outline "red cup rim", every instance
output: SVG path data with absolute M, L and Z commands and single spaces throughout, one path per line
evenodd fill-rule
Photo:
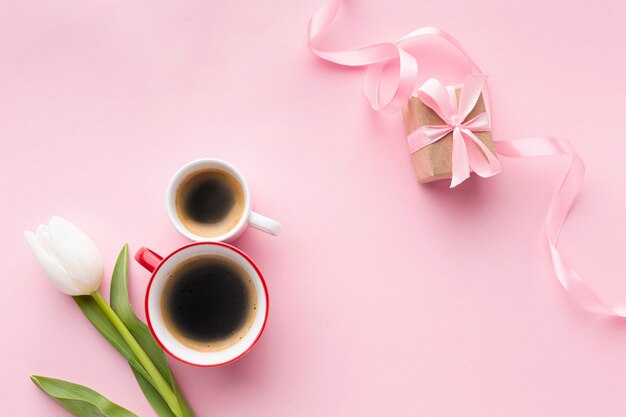
M 245 355 L 252 349 L 259 339 L 265 328 L 269 311 L 269 297 L 265 280 L 260 270 L 251 258 L 242 251 L 231 245 L 221 242 L 194 242 L 180 247 L 162 259 L 152 273 L 147 288 L 144 302 L 144 306 L 148 327 L 154 338 L 161 348 L 171 356 L 177 360 L 186 364 L 198 367 L 207 368 L 217 367 L 226 365 L 236 361 Z M 200 245 L 210 245 L 221 246 L 231 250 L 239 254 L 253 267 L 260 279 L 265 294 L 266 304 L 266 309 L 261 328 L 256 337 L 247 349 L 237 356 L 225 362 L 207 365 L 190 362 L 172 353 L 161 341 L 156 334 L 151 323 L 150 314 L 148 306 L 148 301 L 151 288 L 155 277 L 161 267 L 175 254 L 187 248 Z

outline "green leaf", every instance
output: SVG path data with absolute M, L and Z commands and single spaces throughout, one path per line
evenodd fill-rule
M 131 371 L 132 370 L 139 385 L 146 398 L 150 403 L 152 407 L 156 412 L 158 416 L 163 417 L 177 417 L 172 411 L 171 409 L 151 383 L 151 382 L 146 379 L 137 371 L 131 367 Z
M 185 417 L 196 417 L 194 412 L 183 393 L 173 374 L 172 375 L 173 389 L 176 396 L 177 397 L 182 414 Z
M 102 395 L 91 389 L 84 386 L 57 379 L 40 376 L 31 376 L 31 380 L 44 392 L 55 400 L 63 407 L 76 416 L 81 417 L 138 417 L 137 415 L 126 409 L 110 401 Z
M 132 367 L 142 374 L 145 378 L 149 379 L 150 377 L 126 342 L 96 302 L 91 296 L 74 296 L 73 298 L 83 313 L 94 326 L 111 345 L 129 362 Z
M 140 345 L 175 392 L 178 402 L 184 417 L 195 417 L 195 416 L 174 378 L 163 351 L 153 337 L 148 327 L 133 313 L 128 291 L 128 246 L 126 243 L 120 252 L 113 271 L 110 292 L 110 304 L 112 308 Z M 172 416 L 169 406 L 166 413 L 161 413 L 157 407 L 161 407 L 164 402 L 160 395 L 152 386 L 144 388 L 145 384 L 150 384 L 150 379 L 145 375 L 134 370 L 133 371 L 144 394 L 155 410 L 162 417 Z M 140 373 L 141 379 L 136 376 Z
M 113 271 L 110 292 L 110 303 L 111 307 L 138 342 L 166 380 L 171 384 L 171 371 L 161 348 L 154 339 L 149 329 L 142 321 L 137 318 L 132 309 L 130 302 L 128 291 L 128 246 L 126 243 L 120 252 Z

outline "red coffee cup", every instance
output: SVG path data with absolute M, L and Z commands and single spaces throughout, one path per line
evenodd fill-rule
M 154 337 L 164 351 L 176 359 L 188 364 L 203 367 L 214 367 L 228 364 L 240 358 L 250 351 L 261 335 L 265 327 L 269 306 L 269 299 L 265 281 L 259 269 L 247 255 L 238 249 L 228 244 L 217 242 L 199 242 L 186 245 L 176 250 L 164 258 L 147 248 L 141 248 L 135 255 L 135 259 L 152 274 L 145 294 L 145 308 L 147 323 Z M 212 256 L 225 258 L 233 262 L 244 271 L 251 280 L 256 294 L 256 312 L 248 330 L 241 338 L 233 344 L 221 350 L 215 351 L 202 351 L 194 349 L 174 336 L 165 323 L 161 309 L 161 298 L 166 282 L 177 266 L 199 256 Z

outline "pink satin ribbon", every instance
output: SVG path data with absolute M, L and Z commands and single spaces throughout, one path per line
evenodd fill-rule
M 429 37 L 439 37 L 454 46 L 466 59 L 468 75 L 482 72 L 455 38 L 446 32 L 433 27 L 423 27 L 392 43 L 382 43 L 351 50 L 326 50 L 318 45 L 317 37 L 338 13 L 341 0 L 330 0 L 313 14 L 308 26 L 308 47 L 317 57 L 345 66 L 367 66 L 364 84 L 365 95 L 375 111 L 394 111 L 400 109 L 412 95 L 417 80 L 418 68 L 417 60 L 403 48 L 412 42 Z M 572 158 L 572 163 L 551 204 L 546 219 L 545 230 L 555 273 L 559 281 L 576 302 L 590 312 L 626 318 L 626 303 L 615 306 L 608 305 L 590 288 L 557 249 L 559 235 L 584 179 L 584 163 L 567 141 L 550 137 L 534 137 L 514 140 L 494 142 L 499 155 L 509 157 L 528 157 L 566 155 Z M 477 157 L 479 151 L 472 144 L 480 146 L 471 133 L 489 126 L 488 90 L 483 90 L 487 111 L 486 117 L 481 115 L 469 121 L 464 120 L 473 106 L 468 109 L 471 99 L 461 96 L 458 108 L 450 101 L 447 105 L 439 86 L 432 81 L 432 90 L 427 95 L 422 91 L 422 100 L 432 100 L 431 106 L 447 124 L 444 126 L 428 126 L 420 132 L 409 137 L 409 145 L 412 151 L 440 139 L 443 133 L 453 131 L 453 153 L 457 151 L 456 160 L 453 155 L 453 174 L 452 187 L 468 176 L 470 166 L 478 175 L 491 176 L 501 167 L 484 158 L 492 154 L 488 150 L 482 154 L 482 159 Z M 399 70 L 395 80 L 394 94 L 386 102 L 380 99 L 381 80 L 388 64 L 395 60 L 399 60 Z M 471 87 L 468 96 L 476 95 L 476 87 Z M 461 161 L 469 161 L 466 168 Z M 479 82 L 470 78 L 470 83 Z M 467 151 L 474 148 L 477 152 Z M 454 178 L 456 168 L 458 176 Z
M 557 244 L 560 232 L 583 182 L 585 167 L 583 162 L 569 142 L 561 139 L 550 137 L 532 137 L 520 139 L 494 142 L 498 154 L 508 157 L 532 157 L 566 155 L 571 157 L 571 164 L 566 175 L 552 201 L 546 218 L 545 229 L 547 239 L 555 273 L 560 283 L 581 306 L 591 312 L 618 317 L 626 317 L 626 304 L 611 306 L 604 302 L 588 285 L 571 265 L 566 261 L 557 249 Z
M 336 51 L 324 49 L 318 45 L 317 37 L 338 13 L 341 0 L 330 0 L 314 13 L 308 25 L 308 47 L 318 57 L 337 64 L 354 67 L 367 66 L 364 82 L 364 88 L 365 94 L 372 108 L 377 111 L 397 111 L 405 104 L 412 94 L 416 84 L 418 72 L 418 64 L 416 59 L 403 48 L 411 45 L 417 41 L 433 37 L 437 37 L 446 41 L 459 51 L 466 60 L 469 73 L 483 73 L 470 57 L 461 45 L 453 36 L 442 30 L 432 27 L 423 27 L 411 32 L 394 43 L 382 43 L 352 50 Z M 386 101 L 380 99 L 381 81 L 389 63 L 395 60 L 399 60 L 399 71 L 395 78 L 393 95 Z
M 439 80 L 432 78 L 425 82 L 418 91 L 417 96 L 423 103 L 434 111 L 446 123 L 442 125 L 422 125 L 408 136 L 409 151 L 412 153 L 441 139 L 451 132 L 453 136 L 452 155 L 452 171 L 451 188 L 455 187 L 470 176 L 470 169 L 482 177 L 491 177 L 501 171 L 501 165 L 497 158 L 473 132 L 484 132 L 490 130 L 489 118 L 486 111 L 469 120 L 465 119 L 476 105 L 486 80 L 486 75 L 468 75 L 461 92 L 458 104 L 454 87 L 444 87 Z

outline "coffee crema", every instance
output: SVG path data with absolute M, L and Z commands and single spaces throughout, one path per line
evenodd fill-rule
M 208 169 L 192 173 L 181 182 L 177 189 L 175 203 L 177 214 L 182 224 L 191 232 L 198 235 L 208 237 L 220 236 L 235 227 L 243 215 L 245 197 L 243 188 L 238 180 L 230 173 L 217 169 Z
M 218 255 L 198 255 L 180 264 L 170 272 L 161 295 L 161 313 L 165 324 L 170 333 L 182 344 L 197 351 L 210 352 L 223 350 L 239 342 L 250 329 L 255 320 L 257 309 L 257 298 L 254 283 L 246 270 L 228 258 Z

